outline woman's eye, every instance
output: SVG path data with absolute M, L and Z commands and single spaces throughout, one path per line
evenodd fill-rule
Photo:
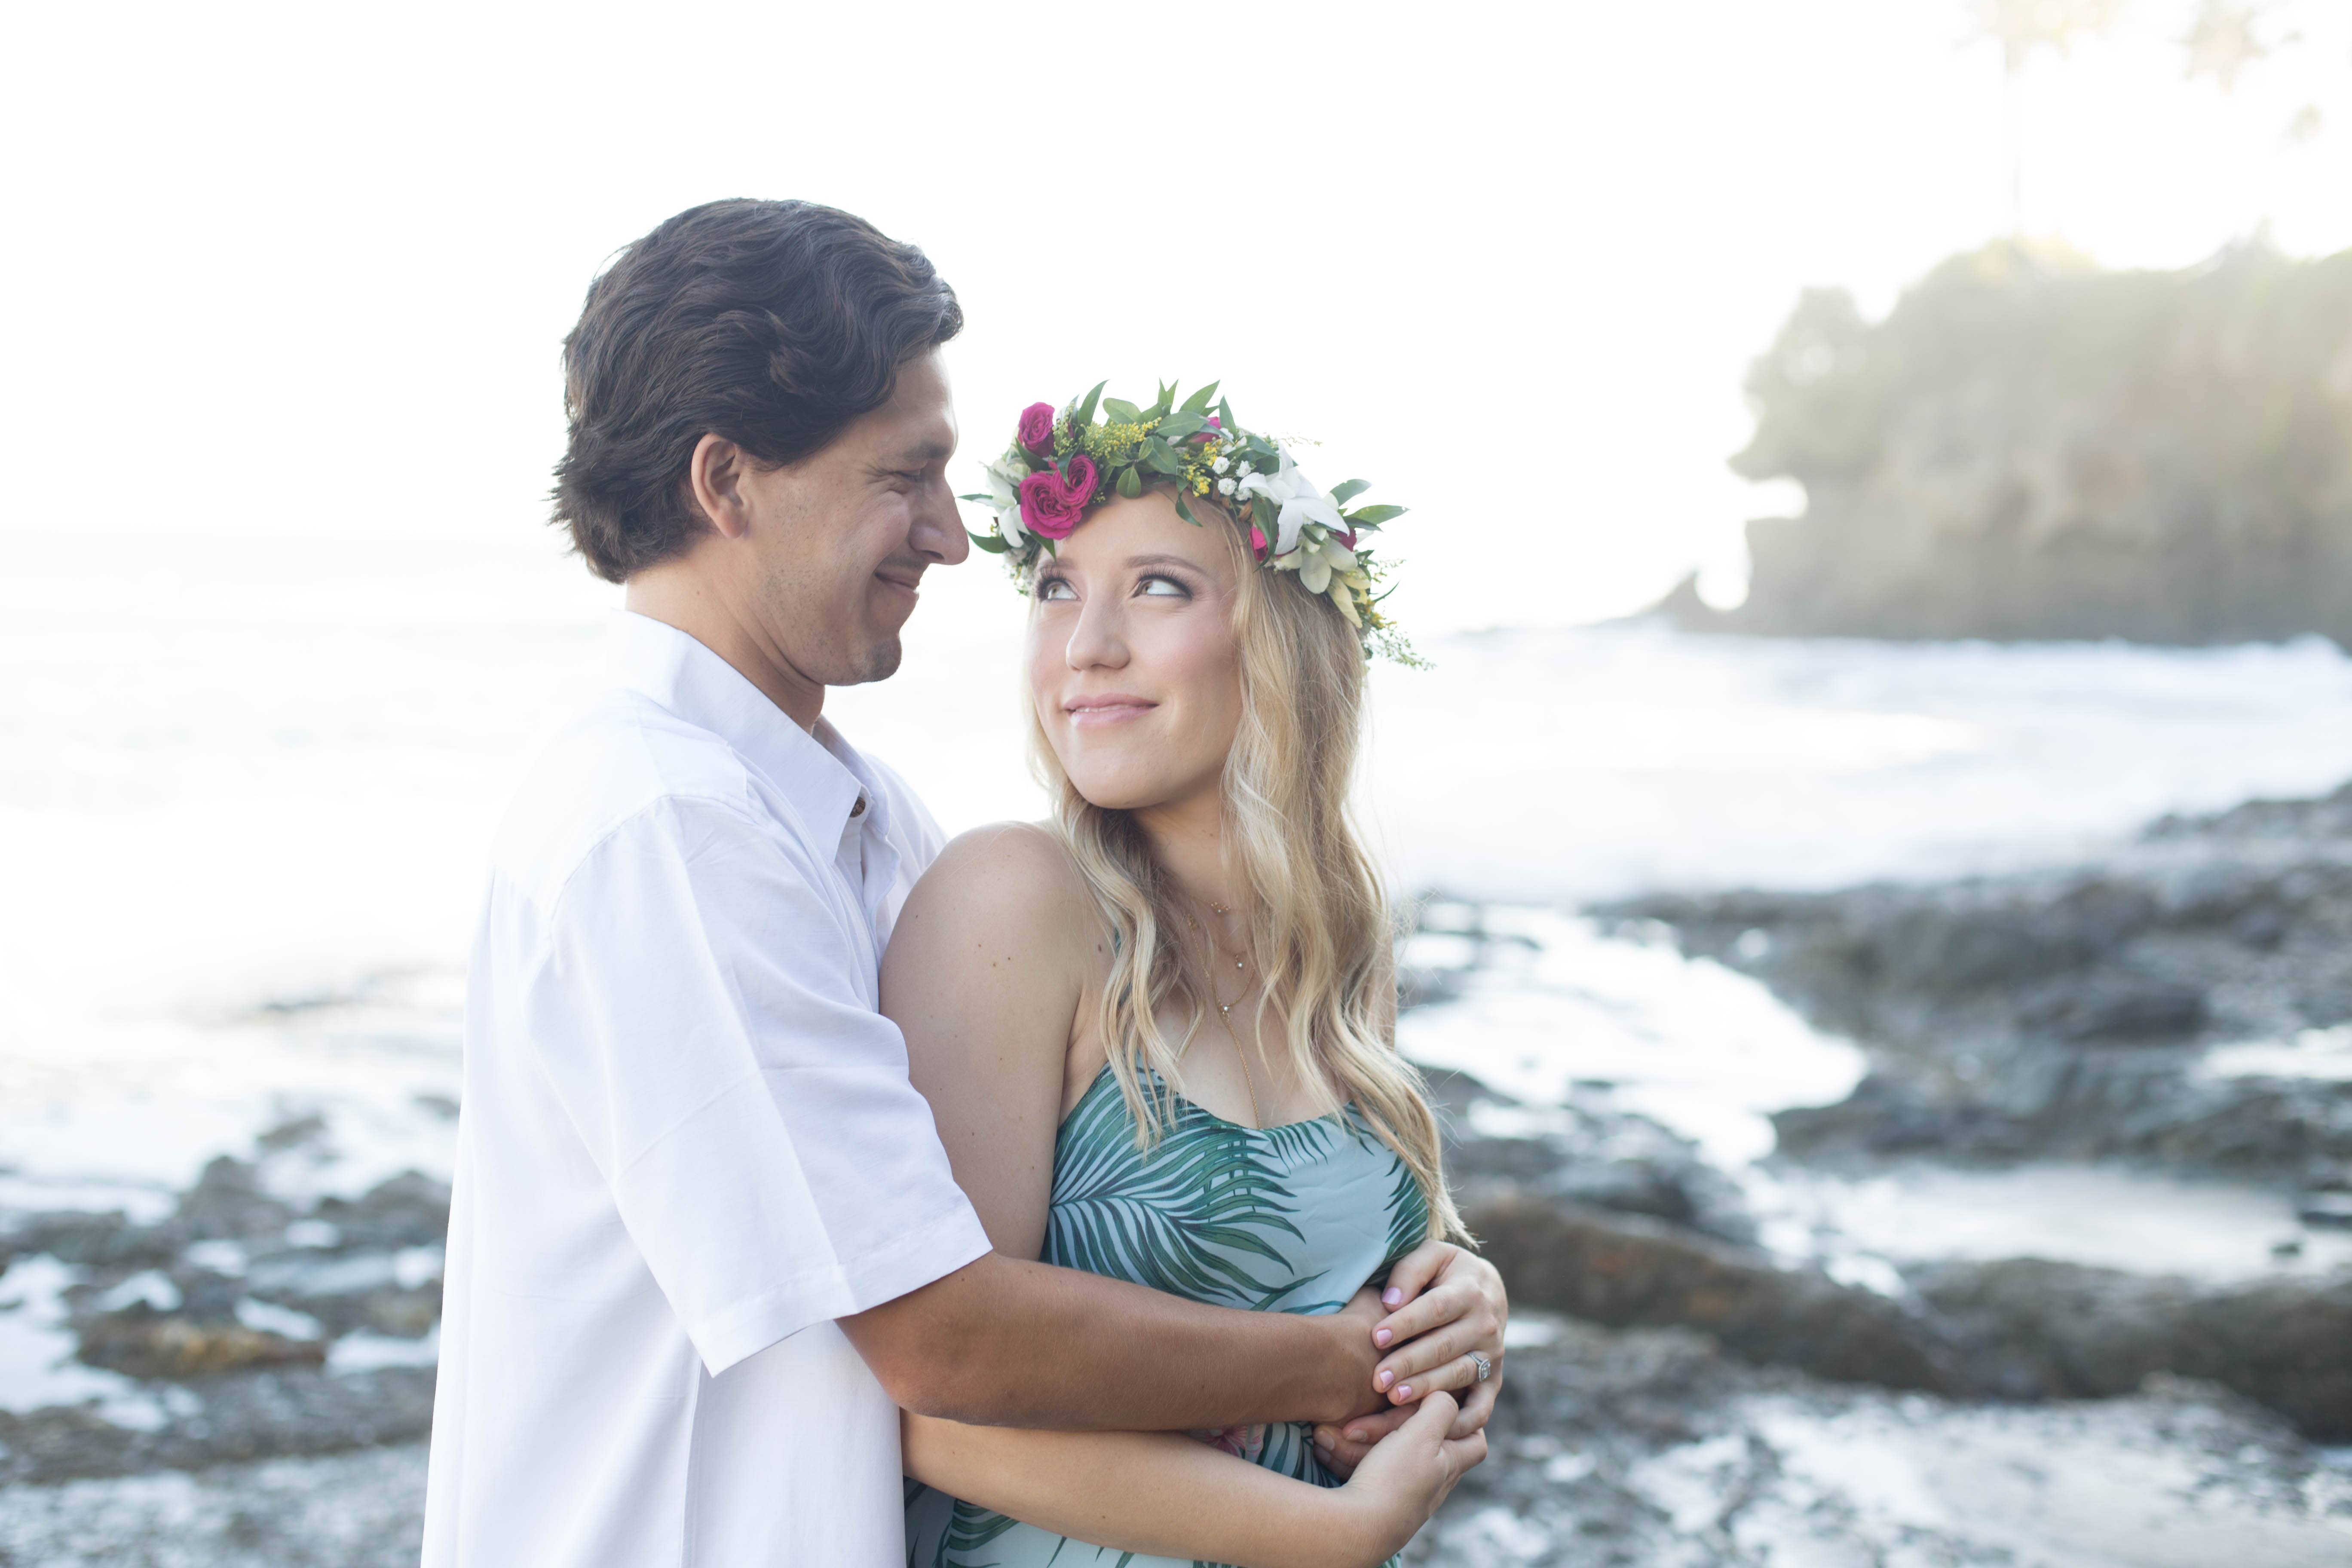
M 1037 595 L 1042 601 L 1066 600 L 1075 599 L 1075 592 L 1065 579 L 1052 579 L 1040 585 Z
M 1142 579 L 1139 585 L 1139 592 L 1145 595 L 1160 595 L 1189 596 L 1189 590 L 1181 584 L 1172 578 L 1161 576 L 1152 576 Z

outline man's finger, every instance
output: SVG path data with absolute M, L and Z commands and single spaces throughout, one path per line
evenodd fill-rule
M 1360 1445 L 1367 1448 L 1400 1427 L 1411 1416 L 1411 1412 L 1396 1407 L 1392 1407 L 1344 1424 L 1343 1436 L 1345 1439 Z
M 1345 1480 L 1370 1454 L 1375 1445 L 1402 1426 L 1415 1413 L 1412 1406 L 1391 1406 L 1378 1413 L 1339 1424 L 1318 1426 L 1312 1436 L 1318 1454 L 1327 1469 Z
M 1392 1310 L 1414 1300 L 1444 1269 L 1453 1249 L 1447 1242 L 1425 1242 L 1400 1258 L 1392 1268 L 1381 1297 L 1382 1304 Z

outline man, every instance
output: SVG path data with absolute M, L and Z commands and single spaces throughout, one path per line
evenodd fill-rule
M 612 689 L 551 749 L 500 830 L 469 981 L 465 1089 L 426 1513 L 425 1568 L 714 1563 L 901 1568 L 898 1410 L 1034 1426 L 1173 1429 L 1302 1417 L 1339 1423 L 1381 1405 L 1375 1378 L 1419 1370 L 1411 1344 L 1379 1363 L 1374 1301 L 1328 1319 L 1221 1311 L 1114 1281 L 996 1255 L 955 1183 L 895 1027 L 875 1011 L 877 958 L 906 891 L 939 847 L 939 831 L 904 785 L 822 721 L 824 688 L 887 678 L 924 573 L 969 552 L 944 473 L 958 436 L 938 349 L 961 328 L 961 307 L 922 254 L 847 215 L 807 204 L 729 201 L 682 213 L 629 247 L 594 285 L 565 350 L 571 434 L 554 507 L 591 568 L 628 589 L 611 647 Z M 1382 1341 L 1419 1327 L 1408 1308 Z

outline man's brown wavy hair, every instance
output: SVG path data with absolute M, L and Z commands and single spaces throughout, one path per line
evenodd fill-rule
M 860 217 L 810 202 L 736 199 L 710 203 L 677 215 L 627 247 L 591 286 L 580 321 L 563 342 L 569 444 L 556 472 L 552 516 L 595 574 L 614 583 L 684 551 L 707 523 L 688 490 L 688 460 L 703 435 L 716 432 L 769 468 L 789 466 L 820 452 L 855 419 L 888 401 L 903 362 L 954 337 L 963 321 L 955 294 L 919 247 L 889 239 Z

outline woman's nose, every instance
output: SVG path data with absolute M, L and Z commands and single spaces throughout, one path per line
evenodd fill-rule
M 1117 601 L 1090 598 L 1082 604 L 1076 624 L 1073 628 L 1066 653 L 1067 663 L 1074 671 L 1097 668 L 1121 668 L 1128 661 L 1119 606 Z

